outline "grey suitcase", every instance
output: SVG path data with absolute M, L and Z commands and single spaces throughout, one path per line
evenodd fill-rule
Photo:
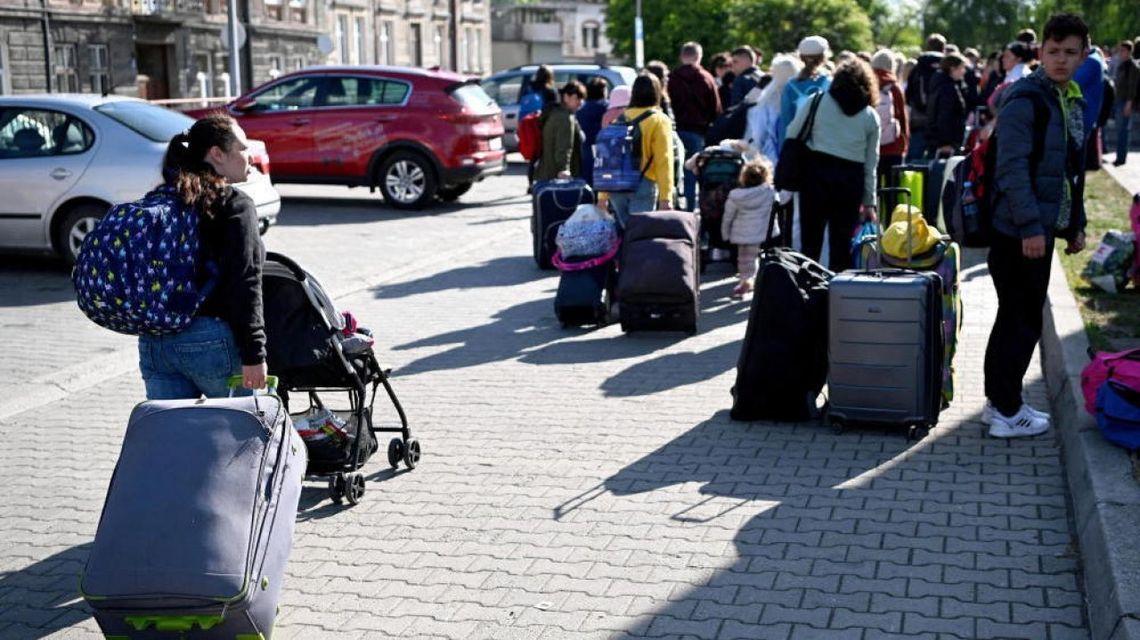
M 623 239 L 616 296 L 619 307 L 619 319 L 623 332 L 642 330 L 661 331 L 685 331 L 691 335 L 697 332 L 700 309 L 699 215 L 689 212 L 654 211 L 629 215 Z
M 900 270 L 877 270 L 868 272 L 847 271 L 835 276 L 829 285 L 829 325 L 828 420 L 838 431 L 851 424 L 880 424 L 907 428 L 908 437 L 914 437 L 920 429 L 928 429 L 937 423 L 941 406 L 943 339 L 942 279 L 935 273 Z
M 212 639 L 257 640 L 270 639 L 291 542 L 306 461 L 306 447 L 296 432 L 280 399 L 273 395 L 196 401 L 182 400 L 144 402 L 133 410 L 86 567 L 79 586 L 105 636 L 118 639 Z

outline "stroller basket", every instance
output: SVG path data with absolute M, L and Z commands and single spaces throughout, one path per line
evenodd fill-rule
M 269 251 L 263 269 L 263 290 L 268 369 L 280 378 L 279 391 L 293 415 L 300 413 L 299 407 L 290 407 L 290 395 L 308 394 L 307 417 L 322 411 L 345 426 L 325 431 L 341 446 L 331 446 L 329 439 L 306 441 L 310 454 L 309 475 L 329 475 L 330 496 L 337 502 L 344 498 L 354 505 L 364 493 L 364 476 L 358 471 L 378 448 L 376 433 L 387 432 L 400 434 L 389 442 L 388 459 L 394 469 L 402 460 L 409 469 L 415 468 L 420 456 L 420 445 L 412 436 L 405 413 L 389 381 L 388 374 L 379 364 L 371 348 L 346 348 L 345 320 L 319 282 L 290 258 Z M 399 427 L 377 427 L 372 419 L 376 393 L 382 385 L 399 418 Z M 318 392 L 347 393 L 350 408 L 343 412 L 328 412 Z
M 738 178 L 740 172 L 745 163 L 743 155 L 738 152 L 719 149 L 713 149 L 700 152 L 697 161 L 697 167 L 699 176 L 700 186 L 704 189 L 726 184 L 734 184 Z

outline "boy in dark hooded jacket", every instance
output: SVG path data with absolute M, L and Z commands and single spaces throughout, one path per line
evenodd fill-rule
M 988 264 L 998 298 L 998 311 L 985 356 L 985 390 L 988 401 L 982 418 L 990 424 L 990 436 L 1005 438 L 1037 435 L 1049 430 L 1049 415 L 1026 405 L 1021 399 L 1022 381 L 1042 332 L 1042 315 L 1051 269 L 1055 237 L 1067 239 L 1067 254 L 1084 249 L 1085 212 L 1083 202 L 1084 134 L 1082 94 L 1073 78 L 1089 47 L 1088 25 L 1077 15 L 1065 13 L 1052 16 L 1045 28 L 1040 68 L 1007 88 L 997 120 L 997 156 L 994 179 L 993 232 Z

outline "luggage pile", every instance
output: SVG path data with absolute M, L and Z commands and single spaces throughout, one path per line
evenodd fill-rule
M 590 325 L 604 326 L 610 321 L 610 306 L 616 269 L 616 259 L 620 245 L 616 221 L 608 213 L 593 205 L 583 204 L 558 229 L 556 236 L 557 249 L 551 262 L 561 273 L 558 289 L 554 303 L 555 313 L 563 327 Z
M 1111 442 L 1132 451 L 1140 450 L 1140 348 L 1114 353 L 1102 352 L 1094 354 L 1091 361 L 1082 372 L 1081 381 L 1086 410 L 1096 418 L 1097 425 L 1105 438 Z

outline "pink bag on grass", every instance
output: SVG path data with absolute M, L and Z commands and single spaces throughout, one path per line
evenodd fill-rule
M 1099 352 L 1094 355 L 1092 361 L 1083 369 L 1081 377 L 1081 385 L 1086 405 L 1086 409 L 1091 415 L 1096 415 L 1096 399 L 1099 388 L 1108 380 L 1113 380 L 1135 391 L 1140 392 L 1140 348 L 1117 352 Z
M 1134 253 L 1134 264 L 1132 272 L 1132 280 L 1135 287 L 1140 288 L 1140 193 L 1136 193 L 1133 198 L 1133 203 L 1130 212 L 1131 227 L 1134 234 L 1134 239 L 1138 248 Z

